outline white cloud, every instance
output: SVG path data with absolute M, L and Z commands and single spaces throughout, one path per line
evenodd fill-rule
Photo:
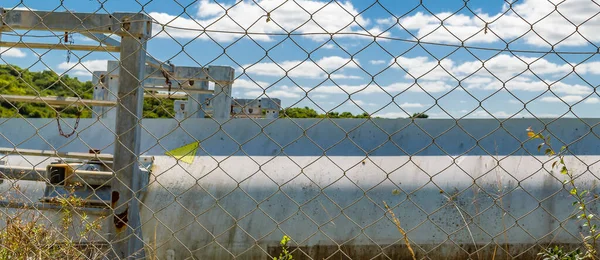
M 404 78 L 413 80 L 416 78 L 419 80 L 462 80 L 463 83 L 470 84 L 480 84 L 484 85 L 488 83 L 512 80 L 515 76 L 522 77 L 535 77 L 535 75 L 541 77 L 560 78 L 572 72 L 574 66 L 577 73 L 582 74 L 591 74 L 600 75 L 600 62 L 587 62 L 577 65 L 564 62 L 562 63 L 555 63 L 545 58 L 521 56 L 513 56 L 505 54 L 501 54 L 486 60 L 477 60 L 458 63 L 450 58 L 446 58 L 439 61 L 434 58 L 426 56 L 408 57 L 401 56 L 391 60 L 392 67 L 404 73 Z
M 539 92 L 547 91 L 549 89 L 557 93 L 572 95 L 584 95 L 592 93 L 593 91 L 592 87 L 576 84 L 569 84 L 561 82 L 555 82 L 555 83 L 548 81 L 545 82 L 538 79 L 533 79 L 520 76 L 509 81 L 504 84 L 498 81 L 494 81 L 490 83 L 480 84 L 467 84 L 465 85 L 467 89 L 496 90 L 497 90 L 503 87 L 511 91 L 520 90 L 520 91 Z
M 402 57 L 403 56 L 395 58 L 390 61 L 394 64 L 391 68 L 396 68 L 403 71 L 403 73 L 405 69 L 408 73 L 404 75 L 404 78 L 410 79 L 429 80 L 435 80 L 446 79 L 451 78 L 452 69 L 454 68 L 454 62 L 450 59 L 444 59 L 439 62 L 434 59 L 430 59 L 429 57 L 421 56 L 412 58 Z M 445 71 L 444 69 L 448 70 L 449 72 Z
M 584 102 L 584 103 L 589 104 L 595 104 L 600 103 L 600 99 L 595 97 L 589 97 L 591 98 L 587 98 Z
M 354 99 L 356 100 L 349 101 L 345 104 L 349 105 L 353 105 L 355 104 L 360 107 L 371 106 L 377 106 L 377 104 L 363 101 L 364 100 L 358 100 Z M 355 103 L 352 103 L 353 102 Z
M 320 94 L 313 94 L 309 95 L 310 98 L 319 99 L 325 99 L 329 97 L 328 95 Z
M 329 39 L 329 33 L 347 33 L 336 36 L 351 38 L 365 37 L 355 34 L 379 34 L 381 30 L 376 27 L 369 27 L 370 21 L 359 14 L 359 10 L 354 7 L 351 2 L 338 2 L 334 4 L 313 0 L 302 0 L 292 1 L 274 0 L 240 1 L 232 5 L 205 0 L 201 0 L 198 6 L 197 16 L 192 19 L 164 13 L 153 12 L 149 15 L 159 23 L 154 26 L 153 31 L 158 34 L 162 29 L 161 23 L 176 27 L 179 29 L 164 27 L 168 33 L 160 33 L 157 37 L 197 38 L 202 31 L 206 30 L 210 36 L 218 41 L 231 41 L 244 35 L 246 30 L 253 39 L 261 41 L 272 41 L 272 37 L 266 34 L 292 32 L 296 33 L 311 34 L 304 37 L 317 40 Z M 271 22 L 267 22 L 267 10 L 270 11 Z M 390 36 L 389 31 L 380 36 Z M 373 39 L 369 35 L 366 39 Z
M 287 75 L 292 77 L 315 78 L 326 78 L 328 73 L 336 72 L 330 76 L 333 78 L 346 78 L 355 79 L 361 77 L 348 75 L 340 74 L 338 69 L 357 68 L 360 63 L 356 60 L 352 60 L 349 58 L 345 58 L 337 56 L 328 56 L 320 59 L 315 62 L 309 60 L 305 61 L 293 60 L 274 63 L 270 62 L 263 62 L 255 64 L 244 65 L 246 73 L 265 76 L 273 76 L 282 77 L 286 75 L 286 71 L 288 71 Z
M 254 81 L 247 79 L 236 79 L 233 84 L 233 89 L 244 89 L 249 90 L 262 91 L 265 89 L 270 87 L 270 84 L 266 82 L 254 80 Z
M 404 108 L 420 108 L 424 107 L 424 105 L 420 103 L 414 103 L 406 102 L 399 105 L 401 106 L 399 107 Z
M 95 71 L 107 71 L 107 60 L 87 60 L 89 61 L 77 62 L 70 62 L 72 63 L 63 62 L 58 65 L 58 69 L 64 71 L 69 74 L 80 76 L 91 76 L 91 73 Z
M 405 118 L 409 116 L 408 114 L 401 112 L 389 112 L 387 113 L 377 113 L 372 116 L 377 117 L 392 119 L 399 118 Z
M 337 47 L 336 45 L 332 44 L 326 44 L 324 45 L 320 48 L 327 49 L 333 49 Z
M 267 96 L 273 98 L 298 98 L 302 96 L 296 93 L 283 90 L 279 89 L 275 89 L 277 90 L 259 91 L 252 91 L 246 92 L 243 94 L 247 97 L 253 97 L 253 98 L 261 96 L 261 95 L 266 97 Z
M 362 77 L 354 75 L 337 74 L 332 74 L 329 76 L 333 79 L 362 79 Z
M 585 98 L 585 101 L 583 96 L 575 95 L 565 95 L 567 96 L 555 97 L 544 97 L 540 99 L 541 102 L 556 103 L 564 103 L 562 102 L 569 103 L 575 103 L 584 100 L 584 103 L 591 104 L 593 104 L 600 103 L 600 99 L 593 97 Z
M 526 43 L 539 46 L 549 46 L 560 42 L 560 45 L 579 46 L 587 44 L 586 38 L 593 42 L 600 42 L 600 35 L 596 33 L 600 28 L 600 18 L 596 15 L 600 10 L 600 6 L 590 0 L 572 0 L 566 1 L 550 0 L 525 0 L 513 4 L 509 11 L 507 3 L 501 12 L 494 14 L 489 14 L 477 11 L 476 16 L 446 12 L 437 13 L 433 15 L 420 12 L 413 15 L 400 19 L 400 24 L 409 30 L 416 31 L 416 37 L 423 41 L 454 43 L 459 43 L 463 40 L 467 43 L 480 43 L 499 42 L 501 37 L 506 43 L 524 35 L 523 39 Z M 489 22 L 486 33 L 485 21 Z M 531 31 L 532 25 L 535 33 Z
M 557 103 L 561 102 L 572 103 L 577 102 L 582 100 L 583 98 L 582 96 L 572 95 L 566 95 L 568 96 L 563 96 L 559 98 L 557 97 L 544 97 L 539 100 L 542 102 Z
M 0 50 L 0 55 L 3 57 L 11 57 L 22 58 L 26 56 L 26 53 L 19 49 L 15 48 L 9 48 L 1 47 Z
M 498 111 L 494 112 L 490 111 L 489 113 L 483 110 L 477 110 L 465 117 L 470 118 L 491 118 L 492 116 L 496 118 L 501 118 L 518 117 L 522 117 L 523 115 L 519 113 L 510 113 L 503 111 Z M 463 114 L 459 116 L 464 116 L 465 112 Z
M 373 65 L 377 65 L 384 64 L 387 62 L 384 60 L 370 60 L 372 61 L 368 61 Z
M 392 17 L 388 18 L 376 19 L 375 22 L 380 25 L 389 26 L 397 22 L 397 20 L 395 18 Z
M 287 91 L 301 94 L 302 96 L 307 91 L 312 98 L 312 94 L 324 94 L 328 95 L 335 94 L 347 95 L 352 94 L 365 94 L 384 93 L 386 92 L 392 94 L 404 91 L 411 92 L 421 92 L 425 91 L 429 93 L 436 93 L 449 90 L 451 86 L 441 81 L 427 81 L 419 83 L 419 86 L 412 83 L 399 82 L 388 85 L 380 86 L 374 84 L 350 85 L 341 84 L 335 85 L 321 85 L 313 88 L 309 87 L 297 87 L 281 86 L 280 88 Z

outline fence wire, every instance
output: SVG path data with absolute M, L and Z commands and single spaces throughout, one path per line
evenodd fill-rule
M 600 99 L 597 92 L 600 4 L 592 0 L 534 0 L 481 3 L 473 1 L 321 1 L 317 0 L 189 1 L 99 1 L 47 3 L 10 0 L 0 6 L 0 116 L 0 202 L 1 206 L 0 259 L 274 259 L 402 259 L 535 259 L 541 254 L 560 256 L 570 253 L 597 259 L 597 175 L 599 156 L 596 112 Z

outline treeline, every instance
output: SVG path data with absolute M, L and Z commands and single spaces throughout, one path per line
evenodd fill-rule
M 84 99 L 92 99 L 94 85 L 89 81 L 81 81 L 76 77 L 66 75 L 60 76 L 52 71 L 33 72 L 13 65 L 0 65 L 0 94 L 7 95 L 45 96 L 78 97 Z M 53 118 L 57 116 L 69 118 L 77 117 L 88 118 L 92 117 L 92 110 L 81 106 L 51 107 L 41 103 L 8 102 L 0 97 L 0 117 L 5 118 L 15 117 L 36 118 Z M 371 118 L 368 113 L 354 115 L 349 112 L 331 112 L 327 114 L 321 114 L 309 107 L 286 108 L 280 111 L 280 118 Z M 169 118 L 174 116 L 174 99 L 164 98 L 146 98 L 144 101 L 143 118 Z M 412 118 L 428 118 L 424 113 L 415 113 Z
M 370 118 L 370 115 L 368 113 L 364 113 L 355 115 L 349 112 L 341 112 L 343 113 L 335 112 L 331 112 L 327 114 L 320 114 L 315 110 L 311 108 L 307 107 L 301 108 L 296 107 L 294 108 L 287 108 L 280 111 L 279 117 L 282 118 L 323 118 L 327 117 L 330 118 Z
M 52 71 L 47 71 L 35 72 L 12 65 L 0 65 L 0 94 L 8 95 L 79 97 L 83 99 L 92 99 L 94 85 L 89 81 L 81 81 L 76 77 L 71 77 L 67 75 L 60 76 L 56 73 Z M 5 118 L 15 117 L 36 118 L 54 118 L 58 115 L 64 118 L 73 118 L 79 116 L 83 118 L 88 118 L 92 117 L 92 113 L 91 109 L 80 106 L 56 107 L 50 107 L 43 103 L 34 103 L 8 102 L 0 97 L 0 117 Z M 143 116 L 146 118 L 166 118 L 174 116 L 174 100 L 166 98 L 147 98 L 144 102 Z

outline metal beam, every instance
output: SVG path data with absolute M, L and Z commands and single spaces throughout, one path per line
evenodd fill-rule
M 188 94 L 213 94 L 214 90 L 205 89 L 193 88 L 171 88 L 171 93 L 180 93 L 182 92 Z M 143 88 L 147 91 L 165 91 L 165 92 L 169 91 L 169 89 L 164 87 L 145 87 Z
M 91 159 L 103 161 L 112 161 L 114 157 L 112 154 L 102 154 L 88 153 L 66 152 L 60 152 L 53 150 L 49 151 L 43 150 L 30 149 L 10 148 L 0 148 L 0 154 L 6 155 L 15 154 L 22 156 L 39 156 L 54 157 L 64 159 L 64 158 L 85 159 Z M 140 156 L 140 162 L 152 162 L 155 158 L 152 156 Z
M 37 43 L 15 42 L 0 42 L 0 47 L 12 48 L 35 49 L 50 49 L 61 50 L 84 51 L 95 51 L 114 52 L 118 52 L 120 51 L 119 47 L 111 46 L 105 46 L 79 45 L 57 44 Z
M 151 22 L 145 15 L 134 13 L 93 14 L 89 13 L 55 12 L 20 10 L 6 10 L 4 9 L 0 15 L 2 15 L 2 24 L 0 24 L 0 30 L 4 31 L 25 30 L 57 31 L 64 32 L 79 32 L 115 34 L 125 36 L 141 37 L 145 35 L 149 35 L 148 32 Z
M 81 32 L 80 34 L 87 37 L 88 38 L 103 44 L 110 46 L 116 47 L 120 47 L 120 42 L 104 34 L 100 33 L 95 33 Z
M 0 178 L 3 179 L 22 180 L 33 181 L 41 181 L 45 182 L 48 181 L 45 168 L 38 168 L 23 166 L 10 166 L 0 165 Z M 114 175 L 112 172 L 100 171 L 74 170 L 71 176 L 66 176 L 65 183 L 73 183 L 77 182 L 84 183 L 88 185 L 105 185 L 111 180 Z
M 208 81 L 223 85 L 227 85 L 233 83 L 233 78 L 228 75 L 234 74 L 234 68 L 227 66 L 209 66 L 204 68 L 198 67 L 175 66 L 174 71 L 170 72 L 166 71 L 166 75 L 175 87 L 180 84 L 185 85 L 190 85 L 190 81 L 193 81 L 195 86 L 196 82 Z M 151 65 L 147 65 L 145 69 L 144 81 L 152 84 L 157 81 L 152 81 L 152 79 L 159 79 L 160 85 L 165 85 L 166 78 L 161 69 L 154 67 L 156 64 Z M 108 70 L 109 75 L 114 76 L 120 75 L 119 61 L 108 61 Z
M 36 103 L 44 103 L 50 105 L 61 105 L 63 106 L 67 105 L 88 106 L 116 106 L 116 101 L 93 100 L 83 99 L 72 97 L 49 97 L 29 96 L 7 95 L 0 95 L 0 102 L 13 102 Z
M 49 97 L 29 96 L 7 95 L 0 94 L 0 102 L 12 102 L 35 103 L 39 103 L 46 104 L 50 106 L 80 106 L 103 107 L 113 107 L 117 105 L 117 101 L 95 100 L 82 99 L 71 97 Z M 197 90 L 174 90 L 171 95 L 160 93 L 151 94 L 147 93 L 144 94 L 144 98 L 182 98 L 188 96 L 185 94 L 176 91 L 185 91 L 191 93 L 195 92 Z M 167 91 L 165 88 L 151 88 L 148 90 L 157 91 Z M 204 90 L 199 90 L 200 93 L 212 93 L 212 90 L 208 91 Z
M 159 69 L 165 70 L 169 72 L 173 72 L 174 70 L 174 66 L 170 64 L 163 62 L 160 61 L 149 55 L 147 55 L 146 58 L 146 63 L 150 66 L 152 67 L 161 70 Z
M 36 202 L 28 203 L 9 201 L 0 201 L 0 207 L 9 208 L 25 209 L 34 210 L 37 212 L 41 210 L 52 210 L 55 212 L 64 209 L 64 206 L 56 203 L 52 203 Z M 80 207 L 76 210 L 89 213 L 95 215 L 100 215 L 105 216 L 111 214 L 111 209 L 99 208 L 84 207 Z

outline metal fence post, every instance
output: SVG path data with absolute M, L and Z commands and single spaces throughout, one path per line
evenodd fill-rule
M 234 69 L 227 67 L 222 67 L 223 69 L 218 71 L 225 75 L 219 75 L 219 78 L 226 78 L 228 81 L 228 83 L 223 85 L 222 83 L 215 83 L 214 91 L 214 95 L 211 101 L 213 109 L 213 118 L 218 119 L 229 119 L 231 114 L 232 94 L 232 84 L 234 77 Z
M 144 91 L 142 84 L 145 73 L 146 45 L 147 38 L 151 33 L 151 26 L 147 16 L 138 14 L 132 17 L 125 18 L 121 21 L 124 32 L 121 42 L 118 98 L 116 122 L 116 136 L 113 169 L 116 175 L 111 184 L 112 190 L 112 195 L 111 199 L 114 212 L 111 228 L 111 238 L 112 253 L 116 254 L 116 258 L 145 258 L 139 211 L 139 203 L 136 197 L 139 187 L 137 179 L 140 175 L 139 158 L 141 135 L 140 126 L 143 108 L 143 97 Z
M 188 103 L 186 106 L 189 112 L 189 118 L 204 118 L 206 113 L 206 98 L 210 99 L 212 95 L 208 94 L 201 94 L 193 93 L 188 95 Z M 208 90 L 209 81 L 202 81 L 198 84 L 200 84 L 200 89 Z

